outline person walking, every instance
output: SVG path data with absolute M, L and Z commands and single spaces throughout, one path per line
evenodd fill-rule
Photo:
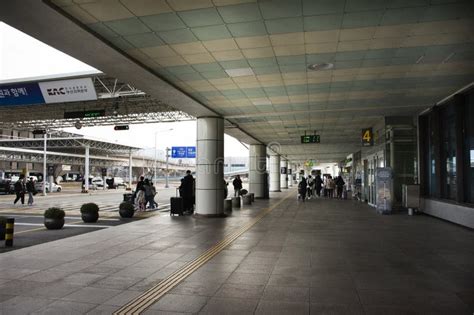
M 319 198 L 321 195 L 321 193 L 323 182 L 320 175 L 318 174 L 315 179 L 314 181 L 315 183 L 315 188 L 316 194 Z
M 149 179 L 145 179 L 144 181 L 144 185 L 143 185 L 145 193 L 145 204 L 144 208 L 146 209 L 147 207 L 151 209 L 154 209 L 154 205 L 153 198 L 154 197 L 152 187 L 150 182 Z
M 298 191 L 299 195 L 301 198 L 303 202 L 305 202 L 307 189 L 307 182 L 305 177 L 302 177 L 302 178 L 298 186 Z
M 194 198 L 195 180 L 193 176 L 192 175 L 190 170 L 186 170 L 186 176 L 181 179 L 181 184 L 179 187 L 179 191 L 180 195 L 183 199 L 184 206 L 184 210 L 185 212 L 189 212 L 191 215 L 194 211 L 193 207 L 194 205 Z
M 345 183 L 341 175 L 339 175 L 336 179 L 335 181 L 336 191 L 337 198 L 342 199 L 343 187 L 345 184 Z
M 25 194 L 26 190 L 25 181 L 25 177 L 22 173 L 16 183 L 14 185 L 14 189 L 16 196 L 14 203 L 15 204 L 20 200 L 22 205 L 24 205 Z
M 242 185 L 242 180 L 240 179 L 240 175 L 236 175 L 236 176 L 232 183 L 233 183 L 234 189 L 234 197 L 238 197 L 240 196 L 240 192 L 243 186 Z
M 26 190 L 28 194 L 28 205 L 31 206 L 32 206 L 34 202 L 34 198 L 33 197 L 36 193 L 35 182 L 33 177 L 30 177 L 29 181 L 27 181 L 26 186 Z
M 328 197 L 330 198 L 334 198 L 334 196 L 335 184 L 333 179 L 331 175 L 328 175 L 327 183 L 328 189 Z
M 156 208 L 158 207 L 158 203 L 155 201 L 155 197 L 157 193 L 156 188 L 152 182 L 150 182 L 151 191 L 152 195 L 150 201 L 151 199 L 151 204 L 154 206 L 151 208 Z
M 135 194 L 135 204 L 138 209 L 138 211 L 144 211 L 145 209 L 146 200 L 145 197 L 145 181 L 144 176 L 141 176 L 140 179 L 137 184 Z
M 313 195 L 314 180 L 311 175 L 308 175 L 307 184 L 308 186 L 307 191 L 308 199 L 311 199 Z

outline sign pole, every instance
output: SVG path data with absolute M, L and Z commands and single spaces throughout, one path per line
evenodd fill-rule
M 42 191 L 43 196 L 46 196 L 46 182 L 47 164 L 47 152 L 46 154 L 47 146 L 47 133 L 44 133 L 44 142 L 43 161 L 43 193 Z
M 168 178 L 169 176 L 169 170 L 168 166 L 169 156 L 169 150 L 170 150 L 167 146 L 166 149 L 166 169 L 165 184 L 165 188 L 169 188 Z
M 157 136 L 157 132 L 155 132 L 154 151 L 154 182 L 155 188 L 156 190 L 157 180 L 157 166 L 156 168 L 157 160 L 157 148 L 156 144 Z

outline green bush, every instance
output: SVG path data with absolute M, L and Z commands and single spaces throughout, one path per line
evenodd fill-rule
M 44 213 L 44 217 L 46 218 L 53 219 L 64 219 L 65 215 L 65 211 L 60 208 L 56 207 L 50 207 L 52 208 L 48 208 Z
M 83 204 L 80 209 L 80 212 L 85 214 L 87 213 L 91 213 L 95 214 L 99 212 L 99 207 L 97 204 L 93 203 L 85 203 L 87 204 Z
M 134 211 L 135 208 L 133 204 L 126 202 L 122 202 L 119 207 L 120 210 L 123 210 Z

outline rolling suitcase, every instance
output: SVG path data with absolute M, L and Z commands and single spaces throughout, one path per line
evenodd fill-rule
M 176 197 L 171 197 L 170 200 L 170 207 L 171 207 L 170 211 L 170 215 L 172 215 L 176 214 L 181 216 L 182 214 L 183 216 L 184 207 L 184 203 L 183 198 L 178 196 L 178 188 L 176 191 Z

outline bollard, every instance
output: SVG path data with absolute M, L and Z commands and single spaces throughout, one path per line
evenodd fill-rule
M 15 218 L 7 218 L 6 222 L 5 235 L 5 246 L 8 247 L 12 247 L 13 245 L 14 224 L 14 219 Z
M 408 215 L 412 216 L 413 214 L 413 209 L 412 208 L 408 208 Z
M 232 199 L 225 199 L 224 202 L 224 211 L 231 212 L 232 210 Z
M 251 202 L 254 202 L 255 201 L 255 197 L 254 193 L 251 193 L 249 194 L 251 198 Z
M 240 197 L 233 197 L 232 200 L 232 207 L 235 208 L 240 208 L 241 206 L 240 201 Z
M 251 205 L 251 196 L 249 194 L 245 194 L 247 195 L 242 196 L 243 200 L 243 204 L 246 205 Z

